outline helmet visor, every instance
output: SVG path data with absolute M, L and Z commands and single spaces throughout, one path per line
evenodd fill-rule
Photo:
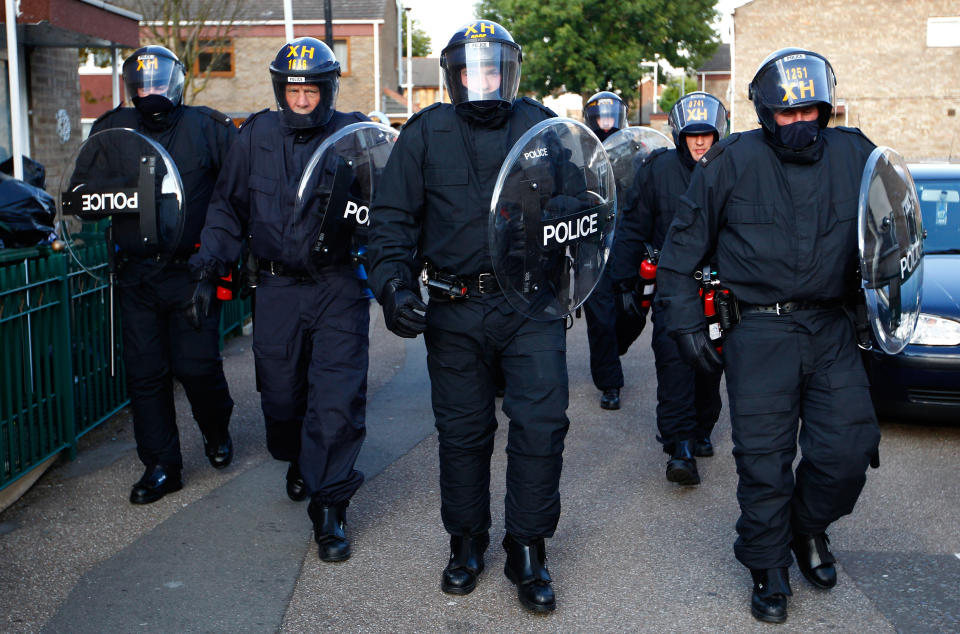
M 627 127 L 626 116 L 626 106 L 622 101 L 607 97 L 603 97 L 588 103 L 584 115 L 584 121 L 591 130 L 609 132 Z
M 443 61 L 446 83 L 452 103 L 457 104 L 465 102 L 498 101 L 513 102 L 517 95 L 520 76 L 520 52 L 517 47 L 490 41 L 471 41 L 445 52 Z
M 759 73 L 755 80 L 753 98 L 756 104 L 777 110 L 821 103 L 833 107 L 835 95 L 835 78 L 831 65 L 818 56 L 804 53 L 794 53 L 777 60 Z
M 718 138 L 723 138 L 726 132 L 727 122 L 727 112 L 721 102 L 711 95 L 700 93 L 685 96 L 678 101 L 671 110 L 669 117 L 669 124 L 679 134 L 717 133 Z
M 167 98 L 174 104 L 180 103 L 183 91 L 184 75 L 182 65 L 178 62 L 168 57 L 148 52 L 133 55 L 124 62 L 123 73 L 124 83 L 128 99 L 141 98 L 151 95 L 159 95 Z

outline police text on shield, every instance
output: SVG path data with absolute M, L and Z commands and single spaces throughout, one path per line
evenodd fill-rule
M 549 247 L 551 241 L 558 246 L 572 242 L 576 242 L 598 232 L 598 213 L 594 211 L 585 213 L 579 217 L 575 216 L 550 224 L 543 224 L 543 248 Z

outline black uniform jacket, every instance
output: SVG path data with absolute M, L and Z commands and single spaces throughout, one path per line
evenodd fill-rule
M 686 194 L 681 197 L 658 264 L 658 301 L 667 312 L 668 329 L 674 333 L 692 332 L 705 326 L 694 273 L 702 263 L 714 263 L 720 280 L 743 303 L 768 305 L 789 300 L 823 301 L 845 298 L 855 286 L 858 260 L 857 224 L 859 189 L 865 163 L 874 146 L 859 130 L 848 128 L 823 128 L 816 142 L 801 153 L 773 147 L 761 129 L 735 134 L 714 145 L 699 161 Z
M 514 101 L 509 121 L 500 128 L 490 129 L 473 126 L 457 115 L 452 104 L 435 104 L 414 115 L 404 127 L 384 171 L 372 208 L 368 256 L 371 264 L 370 285 L 379 300 L 389 280 L 402 279 L 412 288 L 416 287 L 416 261 L 423 257 L 439 270 L 460 275 L 471 275 L 492 270 L 487 237 L 491 199 L 498 175 L 507 154 L 519 137 L 536 123 L 557 115 L 538 102 L 524 98 Z
M 692 158 L 682 159 L 677 149 L 659 148 L 644 158 L 636 173 L 630 196 L 632 204 L 623 215 L 615 239 L 612 278 L 617 281 L 636 277 L 641 260 L 646 254 L 644 243 L 649 243 L 658 250 L 662 247 L 680 197 L 687 190 L 695 163 Z
M 91 129 L 91 134 L 114 128 L 129 128 L 154 140 L 167 150 L 177 167 L 184 189 L 185 200 L 183 232 L 176 252 L 185 255 L 193 252 L 200 237 L 216 181 L 230 148 L 237 136 L 237 130 L 229 117 L 211 108 L 180 105 L 169 114 L 169 125 L 165 130 L 159 131 L 145 127 L 138 111 L 131 107 L 119 107 L 106 113 L 96 120 Z
M 199 253 L 190 261 L 193 270 L 211 270 L 220 275 L 225 275 L 231 265 L 239 259 L 243 240 L 249 236 L 251 253 L 254 257 L 279 262 L 291 269 L 305 269 L 300 242 L 305 236 L 299 235 L 294 222 L 297 187 L 309 159 L 327 137 L 347 125 L 369 120 L 360 112 L 344 113 L 335 111 L 330 121 L 320 129 L 296 130 L 283 126 L 277 112 L 265 110 L 251 116 L 241 128 L 239 137 L 227 158 L 210 204 Z

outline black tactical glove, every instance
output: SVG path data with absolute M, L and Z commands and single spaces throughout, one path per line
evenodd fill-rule
M 217 280 L 216 275 L 208 271 L 204 271 L 201 275 L 186 311 L 186 317 L 191 326 L 196 330 L 200 330 L 201 326 L 201 319 L 209 317 L 213 308 L 214 304 L 217 300 Z
M 426 306 L 422 301 L 418 293 L 411 291 L 402 280 L 396 279 L 388 283 L 382 303 L 384 317 L 387 328 L 396 335 L 406 338 L 414 338 L 426 330 Z
M 648 311 L 641 306 L 638 285 L 639 278 L 634 277 L 615 282 L 616 293 L 615 297 L 616 313 L 615 329 L 619 356 L 625 354 L 633 342 L 638 338 L 646 324 L 646 315 Z
M 645 323 L 648 310 L 642 307 L 641 302 L 641 294 L 639 288 L 639 278 L 635 277 L 617 281 L 616 286 L 618 294 L 618 308 L 625 317 L 631 319 L 640 319 Z
M 681 358 L 699 373 L 711 373 L 719 371 L 723 368 L 723 361 L 707 334 L 707 330 L 704 328 L 697 331 L 674 335 Z

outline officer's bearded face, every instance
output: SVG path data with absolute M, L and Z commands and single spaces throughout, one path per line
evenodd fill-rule
M 694 160 L 699 160 L 710 148 L 714 142 L 714 133 L 707 133 L 705 134 L 686 134 L 684 137 L 688 149 Z
M 319 87 L 315 84 L 288 84 L 285 88 L 285 99 L 288 106 L 295 114 L 311 114 L 320 102 L 320 92 Z
M 815 105 L 794 108 L 790 108 L 774 112 L 774 119 L 776 124 L 781 127 L 786 126 L 799 121 L 816 121 L 819 116 L 819 108 Z
M 501 82 L 501 75 L 499 66 L 490 64 L 492 65 L 474 66 L 469 68 L 465 67 L 461 70 L 460 77 L 462 85 L 467 88 L 471 94 L 476 94 L 489 95 L 495 93 L 499 90 Z

